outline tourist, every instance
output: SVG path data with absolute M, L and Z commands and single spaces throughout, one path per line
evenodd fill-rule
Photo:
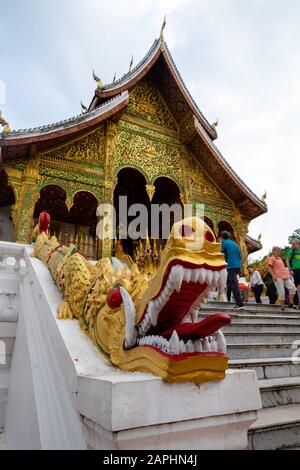
M 288 253 L 287 260 L 286 259 L 287 266 L 293 276 L 294 282 L 297 289 L 298 294 L 297 303 L 299 304 L 300 292 L 300 241 L 296 239 L 294 239 L 291 243 L 291 249 Z M 294 302 L 295 304 L 295 300 L 294 298 Z
M 286 307 L 285 304 L 285 287 L 289 292 L 289 308 L 298 309 L 293 304 L 293 297 L 296 290 L 295 285 L 292 278 L 288 268 L 285 265 L 283 261 L 280 256 L 281 249 L 278 247 L 273 247 L 272 251 L 272 255 L 268 261 L 268 270 L 272 277 L 278 293 L 278 298 L 281 305 L 281 310 L 284 311 Z
M 222 241 L 222 251 L 225 256 L 225 260 L 227 264 L 227 270 L 228 274 L 227 281 L 227 287 L 233 294 L 236 304 L 234 308 L 239 310 L 244 308 L 244 306 L 241 297 L 238 280 L 238 275 L 240 272 L 242 267 L 241 258 L 241 253 L 239 248 L 237 244 L 232 240 L 229 232 L 225 231 L 221 233 Z
M 243 304 L 244 303 L 248 302 L 248 299 L 249 285 L 243 272 L 238 278 L 239 287 L 242 300 Z
M 248 270 L 250 274 L 250 287 L 254 294 L 256 303 L 261 304 L 262 303 L 261 298 L 261 296 L 263 292 L 264 284 L 261 277 L 260 273 L 252 267 L 248 265 Z

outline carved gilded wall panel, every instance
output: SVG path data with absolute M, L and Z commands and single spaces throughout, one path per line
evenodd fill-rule
M 103 164 L 105 156 L 105 127 L 101 126 L 95 130 L 83 136 L 65 144 L 50 150 L 42 154 L 43 158 L 51 157 L 53 159 L 55 158 L 76 161 L 95 163 L 101 163 Z
M 179 143 L 176 145 L 162 141 L 161 136 L 153 131 L 151 137 L 141 129 L 139 133 L 136 130 L 136 126 L 128 122 L 123 121 L 118 127 L 118 131 L 116 136 L 115 159 L 114 165 L 116 175 L 123 167 L 132 167 L 138 169 L 145 177 L 148 184 L 153 184 L 158 177 L 165 176 L 174 180 L 182 190 L 184 185 L 180 149 Z
M 85 184 L 81 182 L 71 181 L 56 178 L 49 175 L 41 175 L 38 180 L 36 187 L 36 189 L 39 193 L 42 188 L 43 188 L 49 185 L 56 185 L 64 189 L 67 195 L 67 199 L 73 198 L 76 193 L 82 191 L 86 191 L 94 195 L 99 202 L 101 202 L 103 198 L 103 187 L 100 183 L 98 186 L 92 186 L 89 184 Z
M 158 89 L 154 84 L 150 77 L 143 79 L 130 94 L 129 102 L 127 110 L 128 113 L 139 116 L 149 121 L 171 129 L 177 130 L 177 126 L 160 93 Z

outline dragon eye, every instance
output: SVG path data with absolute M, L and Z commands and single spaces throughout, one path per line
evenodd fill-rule
M 192 227 L 191 227 L 188 225 L 183 225 L 179 228 L 179 232 L 180 236 L 185 237 L 191 237 L 193 234 L 194 233 Z
M 114 309 L 118 308 L 121 304 L 122 302 L 122 298 L 120 290 L 118 288 L 114 288 L 108 293 L 107 298 L 107 303 L 109 307 L 109 308 Z
M 210 242 L 214 242 L 215 240 L 215 238 L 213 234 L 209 231 L 208 230 L 205 234 L 205 239 Z

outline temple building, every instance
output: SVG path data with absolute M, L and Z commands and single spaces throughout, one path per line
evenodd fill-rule
M 261 242 L 248 237 L 249 222 L 267 211 L 265 200 L 257 197 L 238 176 L 223 157 L 215 144 L 217 138 L 216 125 L 208 122 L 189 93 L 177 69 L 166 43 L 161 34 L 142 61 L 121 78 L 106 86 L 93 74 L 97 82 L 97 88 L 90 105 L 80 115 L 64 121 L 36 128 L 23 130 L 10 130 L 8 123 L 0 115 L 3 131 L 0 135 L 0 240 L 30 243 L 33 229 L 41 211 L 46 210 L 51 214 L 50 234 L 55 234 L 62 243 L 70 241 L 76 242 L 84 255 L 93 259 L 112 254 L 113 241 L 107 239 L 103 244 L 96 236 L 96 208 L 103 203 L 118 203 L 118 196 L 125 195 L 129 198 L 128 205 L 135 203 L 166 203 L 170 205 L 175 202 L 205 205 L 205 219 L 217 236 L 224 229 L 229 230 L 240 245 L 245 261 L 248 254 L 261 249 Z

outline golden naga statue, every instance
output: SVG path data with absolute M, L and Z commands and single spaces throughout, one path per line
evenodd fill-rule
M 224 314 L 211 315 L 202 321 L 198 321 L 198 311 L 212 289 L 216 287 L 222 291 L 225 287 L 227 275 L 224 257 L 212 231 L 203 221 L 194 216 L 174 224 L 168 241 L 164 249 L 160 254 L 161 258 L 158 266 L 154 265 L 157 258 L 157 249 L 153 249 L 154 259 L 153 266 L 149 271 L 149 260 L 145 263 L 146 273 L 140 260 L 138 265 L 132 261 L 130 268 L 118 258 L 103 258 L 94 265 L 85 259 L 73 244 L 69 246 L 60 246 L 56 238 L 49 239 L 44 231 L 37 238 L 33 255 L 43 261 L 49 267 L 56 285 L 63 294 L 64 299 L 58 310 L 58 318 L 63 319 L 78 319 L 81 326 L 103 353 L 108 356 L 112 364 L 126 371 L 139 371 L 152 373 L 169 382 L 191 381 L 197 384 L 212 380 L 220 380 L 224 378 L 228 363 L 225 338 L 220 328 L 230 323 L 230 317 Z

